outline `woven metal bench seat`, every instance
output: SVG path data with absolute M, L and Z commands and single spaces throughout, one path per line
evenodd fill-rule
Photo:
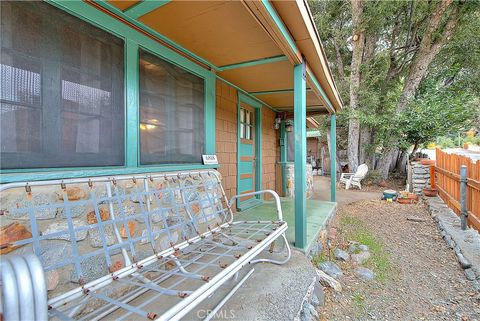
M 31 318 L 40 319 L 48 313 L 48 318 L 55 320 L 139 320 L 144 319 L 179 320 L 228 281 L 236 278 L 241 267 L 258 262 L 285 263 L 291 255 L 285 236 L 287 225 L 283 220 L 278 195 L 272 191 L 261 191 L 253 194 L 271 193 L 276 201 L 279 221 L 233 221 L 231 202 L 226 197 L 217 171 L 198 171 L 112 177 L 95 177 L 65 180 L 7 184 L 0 187 L 2 206 L 1 225 L 4 230 L 12 229 L 19 238 L 6 240 L 2 236 L 2 303 L 5 320 Z M 27 274 L 22 280 L 30 280 L 31 288 L 22 287 L 19 276 L 22 263 Z M 45 282 L 40 282 L 34 261 L 39 258 Z M 272 258 L 257 259 L 260 253 Z

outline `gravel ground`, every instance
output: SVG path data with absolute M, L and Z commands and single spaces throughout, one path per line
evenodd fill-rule
M 339 279 L 343 287 L 343 292 L 335 293 L 329 288 L 326 292 L 326 303 L 321 312 L 321 320 L 480 320 L 480 296 L 466 278 L 453 252 L 444 242 L 424 204 L 406 205 L 381 201 L 361 201 L 339 208 L 334 224 L 337 229 L 336 245 L 345 248 L 348 234 L 357 227 L 344 224 L 352 218 L 364 229 L 369 231 L 380 245 L 388 263 L 388 269 L 382 272 L 385 277 L 368 282 L 360 281 L 353 273 L 353 266 L 349 263 L 338 263 L 344 271 L 344 276 Z M 423 223 L 410 221 L 405 218 L 413 216 L 423 219 Z

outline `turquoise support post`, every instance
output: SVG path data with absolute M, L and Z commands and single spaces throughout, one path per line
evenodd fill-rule
M 330 148 L 331 176 L 331 196 L 330 198 L 332 202 L 336 202 L 336 114 L 331 114 L 330 119 L 330 142 L 331 147 Z
M 294 167 L 295 183 L 294 181 L 295 191 L 295 247 L 302 249 L 306 247 L 306 232 L 307 228 L 306 215 L 306 84 L 305 61 L 303 63 L 294 67 L 294 130 L 295 146 L 294 150 L 295 154 Z

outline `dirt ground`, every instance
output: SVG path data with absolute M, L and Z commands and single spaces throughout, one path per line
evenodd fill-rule
M 362 281 L 354 275 L 352 263 L 335 262 L 342 268 L 344 275 L 339 279 L 343 288 L 342 292 L 336 294 L 330 289 L 326 289 L 326 304 L 320 312 L 321 320 L 480 320 L 480 295 L 466 278 L 452 250 L 445 244 L 433 220 L 422 203 L 414 205 L 404 205 L 382 201 L 368 200 L 353 203 L 340 208 L 333 225 L 337 230 L 335 245 L 345 249 L 349 246 L 347 241 L 355 240 L 369 245 L 372 257 L 363 265 L 376 273 L 374 281 Z M 406 219 L 413 216 L 425 221 L 415 222 Z

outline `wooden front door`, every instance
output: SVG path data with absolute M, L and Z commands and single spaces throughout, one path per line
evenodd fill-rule
M 256 109 L 241 101 L 240 105 L 239 116 L 239 143 L 238 152 L 239 156 L 238 171 L 238 194 L 242 194 L 256 191 L 256 184 L 255 179 L 257 171 L 256 164 L 257 164 L 256 145 Z M 237 199 L 237 207 L 239 210 L 243 210 L 259 203 L 258 198 L 254 196 L 250 196 Z

